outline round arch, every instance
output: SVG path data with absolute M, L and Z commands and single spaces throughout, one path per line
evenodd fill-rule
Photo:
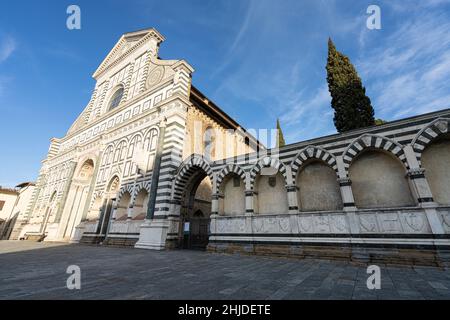
M 420 165 L 422 160 L 422 155 L 425 149 L 437 139 L 440 137 L 450 133 L 450 119 L 446 118 L 438 118 L 430 123 L 419 131 L 411 143 L 417 159 Z
M 315 146 L 307 146 L 302 150 L 298 153 L 291 163 L 292 181 L 295 183 L 298 174 L 302 167 L 309 162 L 313 160 L 317 160 L 322 162 L 327 165 L 335 171 L 338 178 L 338 171 L 337 162 L 335 156 L 329 152 L 322 148 Z
M 396 158 L 402 163 L 405 170 L 407 171 L 409 168 L 404 151 L 402 145 L 386 137 L 377 135 L 370 134 L 366 134 L 359 137 L 352 142 L 346 149 L 343 154 L 343 159 L 346 176 L 348 177 L 349 173 L 349 168 L 354 159 L 365 150 L 372 149 L 378 150 L 392 155 Z
M 250 172 L 250 189 L 253 190 L 254 188 L 255 181 L 262 168 L 266 168 L 270 167 L 277 170 L 283 177 L 284 179 L 284 183 L 287 184 L 288 182 L 285 165 L 280 161 L 277 159 L 269 157 L 265 157 L 256 164 L 253 167 Z
M 214 181 L 214 176 L 209 164 L 202 156 L 196 155 L 192 155 L 183 162 L 179 169 L 174 182 L 173 188 L 173 198 L 174 202 L 180 205 L 180 222 L 178 232 L 178 243 L 184 248 L 206 248 L 209 240 L 209 233 L 210 217 L 212 206 L 212 185 Z M 194 217 L 194 213 L 199 210 L 203 211 L 203 217 Z
M 216 181 L 216 189 L 219 190 L 223 181 L 224 181 L 225 177 L 231 173 L 233 173 L 237 175 L 242 179 L 245 184 L 246 180 L 246 176 L 244 170 L 239 166 L 235 164 L 229 164 L 221 170 L 217 176 Z
M 209 162 L 206 161 L 203 156 L 199 155 L 191 155 L 181 164 L 177 173 L 174 184 L 174 193 L 173 197 L 175 201 L 180 201 L 182 196 L 183 191 L 185 188 L 187 183 L 194 173 L 200 169 L 204 171 L 209 177 L 212 183 L 214 180 L 214 175 L 210 166 Z
M 356 207 L 361 208 L 383 208 L 406 207 L 415 206 L 415 202 L 411 188 L 406 175 L 405 165 L 396 157 L 391 153 L 379 148 L 366 148 L 355 156 L 347 172 L 352 184 L 352 189 Z
M 87 180 L 91 178 L 94 172 L 95 164 L 95 163 L 92 157 L 87 157 L 80 161 L 81 165 L 79 166 L 76 177 L 79 179 L 83 180 Z

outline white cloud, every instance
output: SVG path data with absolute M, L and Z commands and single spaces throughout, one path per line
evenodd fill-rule
M 16 48 L 16 42 L 13 38 L 9 36 L 5 36 L 4 38 L 0 40 L 0 63 L 1 63 L 7 60 L 15 50 Z
M 418 14 L 401 16 L 402 21 L 396 31 L 384 39 L 383 43 L 375 49 L 367 47 L 361 55 L 361 59 L 357 66 L 366 85 L 368 93 L 377 112 L 377 116 L 390 120 L 450 107 L 450 91 L 447 83 L 450 78 L 450 21 L 446 15 L 433 10 L 429 11 L 422 8 Z
M 328 86 L 325 84 L 311 93 L 308 91 L 304 90 L 285 100 L 285 111 L 280 119 L 287 140 L 291 142 L 313 138 L 323 135 L 334 133 L 333 122 L 333 110 L 331 107 L 331 98 L 328 90 Z

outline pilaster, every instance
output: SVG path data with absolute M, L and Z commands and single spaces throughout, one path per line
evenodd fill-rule
M 71 161 L 70 164 L 70 169 L 69 174 L 65 183 L 64 189 L 61 200 L 60 201 L 60 205 L 56 214 L 54 222 L 58 224 L 61 220 L 62 215 L 65 207 L 72 182 L 77 164 L 75 161 Z

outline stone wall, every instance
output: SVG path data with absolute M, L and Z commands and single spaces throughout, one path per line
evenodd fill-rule
M 352 182 L 352 188 L 355 200 L 356 207 L 361 208 L 377 208 L 403 206 L 414 206 L 415 204 L 411 194 L 406 175 L 405 169 L 400 161 L 383 152 L 372 150 L 368 150 L 357 157 L 351 165 L 349 169 L 349 177 Z
M 424 250 L 423 254 L 408 257 L 405 261 L 417 261 L 421 257 L 430 263 L 436 263 L 438 251 L 440 257 L 445 256 L 444 251 L 450 249 L 448 197 L 450 184 L 447 174 L 450 170 L 449 154 L 450 150 L 449 135 L 450 109 L 377 126 L 285 146 L 275 152 L 271 150 L 262 155 L 255 153 L 222 161 L 212 162 L 200 157 L 196 161 L 196 167 L 207 172 L 212 172 L 213 188 L 210 244 L 209 249 L 213 251 L 274 252 L 288 252 L 314 247 L 316 253 L 322 252 L 318 248 L 335 247 L 324 255 L 340 256 L 338 248 L 351 247 L 344 256 L 351 257 L 355 254 L 367 257 L 375 250 L 391 250 L 390 261 L 398 261 L 393 258 L 396 248 L 409 255 Z M 234 187 L 233 182 L 237 176 L 242 184 Z M 196 169 L 190 166 L 193 175 Z M 355 248 L 364 248 L 363 253 Z M 174 182 L 177 189 L 177 177 Z M 380 259 L 384 255 L 375 255 Z

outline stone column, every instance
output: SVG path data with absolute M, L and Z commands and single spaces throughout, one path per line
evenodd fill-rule
M 118 206 L 118 203 L 116 199 L 114 199 L 112 203 L 112 210 L 111 217 L 111 221 L 114 221 L 116 218 Z
M 423 208 L 425 212 L 433 234 L 444 234 L 445 232 L 436 209 L 437 205 L 434 201 L 428 182 L 425 175 L 425 170 L 421 168 L 418 162 L 413 149 L 411 145 L 407 145 L 404 149 L 405 154 L 409 168 L 407 175 L 410 184 L 419 207 Z
M 245 193 L 245 210 L 246 210 L 245 214 L 246 218 L 245 229 L 247 234 L 253 234 L 253 226 L 252 221 L 255 214 L 254 209 L 254 202 L 255 198 L 254 197 L 257 193 L 256 191 L 252 190 L 246 190 Z
M 351 185 L 351 181 L 347 175 L 343 161 L 342 156 L 338 156 L 336 160 L 337 160 L 338 174 L 338 181 L 340 188 L 341 195 L 344 209 L 344 211 L 355 211 L 356 207 L 352 190 Z
M 287 192 L 288 204 L 289 213 L 298 213 L 299 209 L 298 204 L 298 200 L 297 196 L 298 188 L 296 185 L 286 185 L 285 187 Z
M 250 214 L 253 215 L 254 213 L 254 195 L 257 194 L 254 190 L 246 190 L 245 193 L 245 208 L 246 214 Z
M 217 233 L 217 220 L 219 217 L 219 203 L 220 195 L 219 193 L 216 193 L 212 194 L 211 212 L 210 219 L 211 219 L 210 224 L 210 231 L 213 235 Z
M 297 221 L 297 217 L 299 213 L 298 194 L 299 188 L 295 185 L 291 184 L 293 185 L 287 185 L 286 187 L 288 199 L 289 213 L 290 214 L 289 218 L 291 230 L 291 234 L 292 233 L 296 234 L 300 232 Z
M 211 210 L 211 215 L 219 215 L 219 203 L 221 196 L 219 193 L 214 193 L 213 195 L 212 193 Z
M 407 175 L 415 197 L 417 203 L 421 206 L 427 203 L 433 203 L 434 205 L 434 200 L 432 196 L 431 190 L 425 176 L 425 170 L 422 168 L 420 166 L 411 145 L 407 145 L 404 149 L 404 151 L 409 168 Z
M 58 224 L 61 220 L 62 215 L 68 196 L 72 182 L 75 171 L 77 164 L 75 161 L 71 161 L 70 164 L 70 170 L 66 182 L 60 203 L 60 205 L 56 214 L 54 222 Z
M 354 200 L 352 189 L 351 187 L 352 183 L 350 179 L 348 178 L 338 178 L 338 181 L 340 189 L 343 204 L 344 210 L 345 211 L 354 211 L 356 210 L 356 206 Z
M 343 209 L 347 214 L 351 234 L 356 234 L 360 233 L 359 223 L 356 214 L 357 207 L 356 207 L 352 190 L 352 183 L 347 174 L 343 161 L 342 156 L 337 157 L 338 177 L 339 175 L 338 181 L 340 189 L 343 205 Z
M 131 220 L 132 218 L 133 208 L 134 208 L 133 204 L 130 204 L 128 208 L 127 209 L 127 221 Z

